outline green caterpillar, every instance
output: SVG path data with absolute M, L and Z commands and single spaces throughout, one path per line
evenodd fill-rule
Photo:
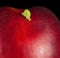
M 22 15 L 25 17 L 27 17 L 25 18 L 29 21 L 31 21 L 31 17 L 30 19 L 31 14 L 30 10 L 26 9 L 25 9 L 23 13 L 22 11 Z

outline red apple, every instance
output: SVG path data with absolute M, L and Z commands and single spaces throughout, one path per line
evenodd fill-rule
M 37 7 L 29 8 L 31 15 L 31 21 L 28 21 L 22 14 L 21 16 L 22 12 L 26 9 L 18 9 L 11 7 L 0 7 L 0 58 L 60 58 L 60 24 L 58 19 L 54 13 L 48 9 L 44 7 Z

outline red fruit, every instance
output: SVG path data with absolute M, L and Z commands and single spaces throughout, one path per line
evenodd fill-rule
M 0 58 L 60 58 L 60 26 L 58 18 L 49 10 L 47 8 L 41 7 L 34 7 L 28 10 L 32 11 L 31 12 L 31 21 L 29 21 L 23 16 L 20 14 L 25 10 L 23 9 L 18 9 L 10 7 L 1 7 L 0 10 Z

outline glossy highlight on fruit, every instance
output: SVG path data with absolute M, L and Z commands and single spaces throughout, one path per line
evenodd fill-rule
M 28 12 L 23 11 L 26 9 L 19 9 L 11 7 L 0 7 L 0 58 L 60 58 L 60 22 L 56 16 L 52 11 L 47 8 L 43 7 L 33 7 L 29 9 L 28 8 Z M 28 21 L 26 17 L 27 16 L 29 18 L 31 18 L 31 21 Z M 28 15 L 28 16 L 26 15 L 27 13 Z M 23 15 L 21 14 L 24 13 Z

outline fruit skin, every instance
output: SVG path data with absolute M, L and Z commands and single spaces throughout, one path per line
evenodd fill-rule
M 20 10 L 15 8 L 9 7 L 1 7 L 0 10 L 0 38 L 1 42 L 0 43 L 1 43 L 1 47 L 0 58 L 60 58 L 60 26 L 58 18 L 48 9 L 43 7 L 34 7 L 30 9 L 31 13 L 31 21 L 27 21 L 25 17 L 20 14 L 22 13 L 24 9 L 20 9 Z

